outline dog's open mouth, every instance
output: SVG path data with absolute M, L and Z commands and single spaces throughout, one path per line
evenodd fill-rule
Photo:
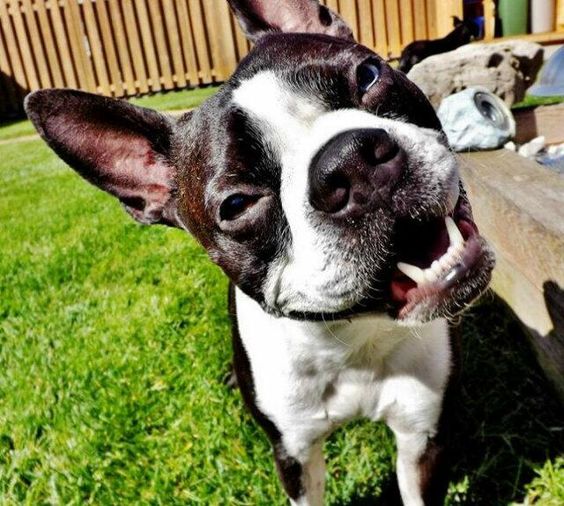
M 416 307 L 427 302 L 435 308 L 454 296 L 457 289 L 473 279 L 482 271 L 489 255 L 485 248 L 485 244 L 478 231 L 466 202 L 461 198 L 452 212 L 448 216 L 422 221 L 407 219 L 399 221 L 396 226 L 396 240 L 397 262 L 390 282 L 390 296 L 399 320 L 407 318 Z M 466 292 L 480 292 L 484 287 L 477 286 Z M 458 305 L 463 307 L 469 300 L 459 300 Z

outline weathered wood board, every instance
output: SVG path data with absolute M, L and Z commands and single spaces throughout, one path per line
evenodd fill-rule
M 514 141 L 520 144 L 527 142 L 538 136 L 545 136 L 545 140 L 547 144 L 557 144 L 564 143 L 564 104 L 555 104 L 557 105 L 542 106 L 534 108 L 513 111 L 516 123 L 516 135 Z
M 527 332 L 540 364 L 564 402 L 564 178 L 534 162 L 507 150 L 462 154 L 462 175 L 472 203 L 476 221 L 481 232 L 496 249 L 497 263 L 492 282 L 492 288 L 511 308 Z

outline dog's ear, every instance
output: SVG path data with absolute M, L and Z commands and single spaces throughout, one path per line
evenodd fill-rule
M 453 22 L 453 27 L 455 27 L 455 28 L 463 24 L 463 21 L 457 16 L 452 16 Z
M 154 111 L 132 105 L 123 100 L 113 99 L 73 90 L 59 89 L 48 89 L 35 92 L 27 96 L 25 103 L 26 112 L 41 136 L 58 155 L 88 181 L 115 196 L 122 202 L 128 212 L 138 221 L 145 224 L 161 223 L 173 226 L 180 226 L 177 219 L 174 195 L 175 176 L 173 165 L 170 161 L 170 147 L 173 124 L 167 117 Z
M 227 0 L 239 21 L 248 39 L 255 42 L 263 36 L 271 32 L 306 33 L 319 33 L 354 41 L 352 31 L 340 16 L 315 0 Z

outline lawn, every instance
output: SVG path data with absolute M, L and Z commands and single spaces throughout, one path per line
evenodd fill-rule
M 229 327 L 225 306 L 227 282 L 221 272 L 208 261 L 202 248 L 183 231 L 159 227 L 142 227 L 131 220 L 114 200 L 84 182 L 61 162 L 38 139 L 0 144 L 0 504 L 122 504 L 285 505 L 274 471 L 268 442 L 244 409 L 239 394 L 222 383 L 230 361 Z M 556 506 L 564 503 L 563 413 L 536 365 L 526 340 L 501 303 L 489 295 L 463 321 L 464 375 L 456 407 L 455 464 L 448 504 L 487 505 L 518 503 Z M 358 421 L 332 436 L 325 447 L 328 458 L 328 505 L 369 504 L 392 476 L 394 452 L 390 433 L 382 426 Z

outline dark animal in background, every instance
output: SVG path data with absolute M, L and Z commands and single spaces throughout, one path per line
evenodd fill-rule
M 444 38 L 433 40 L 421 40 L 412 42 L 405 47 L 402 52 L 398 69 L 406 73 L 415 65 L 430 56 L 447 52 L 469 43 L 479 37 L 479 28 L 477 24 L 469 20 L 465 21 L 461 20 L 457 17 L 453 17 L 454 30 L 448 34 Z

